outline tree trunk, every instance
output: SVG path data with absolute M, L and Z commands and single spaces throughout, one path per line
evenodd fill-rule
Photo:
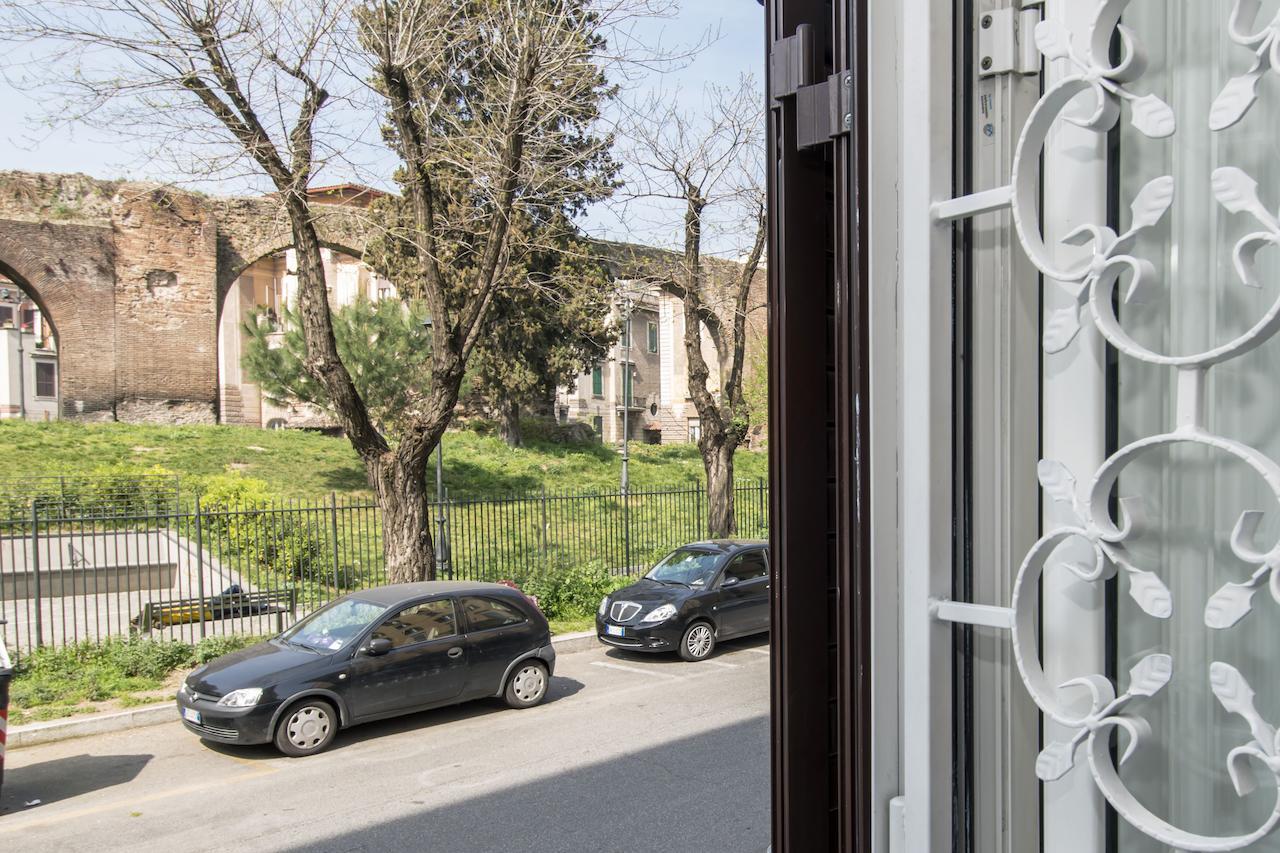
M 500 434 L 509 447 L 516 448 L 522 446 L 522 438 L 520 422 L 520 408 L 518 403 L 510 400 L 504 400 L 499 405 L 499 428 Z
M 700 446 L 707 478 L 708 529 L 710 538 L 731 538 L 737 533 L 734 499 L 734 447 L 732 442 L 703 440 Z
M 388 581 L 393 584 L 437 579 L 432 532 L 432 521 L 426 485 L 425 466 L 405 460 L 392 451 L 384 454 L 370 465 L 370 481 L 374 485 L 382 517 L 383 552 Z

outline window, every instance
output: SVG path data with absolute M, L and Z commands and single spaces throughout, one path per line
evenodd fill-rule
M 623 387 L 622 391 L 623 405 L 630 407 L 633 403 L 634 365 L 624 363 L 622 366 L 623 370 Z
M 34 309 L 23 309 L 21 312 L 21 325 L 24 330 L 29 330 L 34 327 L 36 312 Z
M 647 323 L 648 353 L 658 353 L 658 324 L 651 322 Z
M 592 418 L 594 432 L 598 435 L 602 437 L 603 433 L 603 416 L 597 415 Z
M 597 364 L 592 370 L 592 394 L 596 397 L 603 397 L 603 379 L 602 366 Z
M 14 317 L 12 306 L 0 306 L 0 326 L 7 326 L 12 325 Z
M 632 347 L 631 332 L 631 318 L 629 317 L 624 319 L 621 329 L 620 343 L 623 348 L 628 350 Z
M 457 635 L 456 620 L 453 602 L 447 598 L 418 604 L 400 612 L 380 625 L 372 634 L 371 639 L 389 639 L 392 643 L 392 648 L 398 648 Z
M 735 558 L 725 570 L 723 578 L 736 577 L 740 583 L 763 578 L 768 575 L 768 566 L 763 551 L 755 551 Z
M 688 422 L 688 430 L 689 440 L 691 443 L 695 443 L 699 441 L 701 435 L 700 418 L 690 418 Z
M 511 605 L 495 599 L 478 597 L 465 597 L 461 599 L 463 609 L 467 616 L 469 631 L 474 632 L 484 631 L 522 623 L 526 621 L 525 615 Z
M 56 363 L 49 361 L 35 361 L 35 393 L 37 397 L 56 398 L 57 390 Z
M 282 635 L 285 640 L 315 649 L 327 651 L 340 649 L 364 631 L 385 610 L 384 606 L 356 599 L 345 599 L 329 606 L 298 623 Z

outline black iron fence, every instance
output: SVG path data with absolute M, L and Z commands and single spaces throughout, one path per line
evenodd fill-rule
M 178 502 L 176 488 L 144 501 L 71 503 L 46 491 L 26 503 L 7 503 L 0 514 L 0 612 L 6 644 L 19 655 L 30 649 L 141 634 L 192 641 L 218 633 L 271 633 L 346 592 L 387 583 L 380 514 L 374 503 L 331 496 L 326 500 L 233 506 Z M 528 583 L 576 565 L 619 575 L 636 573 L 675 546 L 705 536 L 705 492 L 699 486 L 681 490 L 594 494 L 543 493 L 500 499 L 447 501 L 430 506 L 443 549 L 440 577 Z M 768 488 L 763 481 L 739 484 L 735 493 L 739 537 L 767 537 Z

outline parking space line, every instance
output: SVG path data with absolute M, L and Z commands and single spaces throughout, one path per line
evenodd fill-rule
M 658 678 L 679 680 L 681 677 L 675 675 L 613 663 L 601 661 L 592 661 L 591 664 L 599 667 L 639 674 L 646 675 Z
M 705 664 L 724 668 L 735 669 L 740 668 L 740 665 L 716 660 L 708 660 L 701 662 Z
M 769 656 L 771 652 L 766 648 L 749 648 L 744 650 L 745 651 L 753 653 L 760 655 Z

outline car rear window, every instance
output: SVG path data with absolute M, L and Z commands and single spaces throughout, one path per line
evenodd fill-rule
M 471 631 L 482 631 L 519 624 L 527 621 L 527 617 L 513 605 L 496 599 L 485 597 L 471 596 L 461 598 L 461 604 L 467 618 Z

